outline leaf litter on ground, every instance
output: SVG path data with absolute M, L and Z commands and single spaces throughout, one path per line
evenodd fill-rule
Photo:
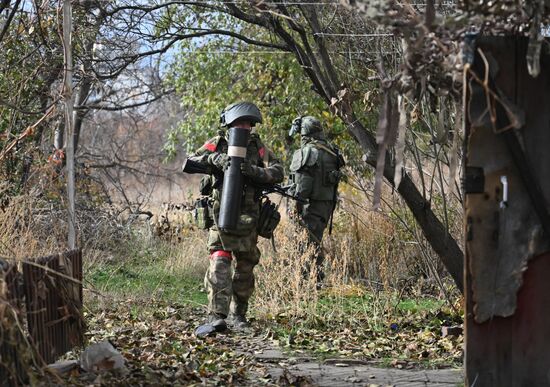
M 456 367 L 462 364 L 463 334 L 443 336 L 441 331 L 444 326 L 454 326 L 462 324 L 462 316 L 451 308 L 441 307 L 434 310 L 396 311 L 374 318 L 365 313 L 350 313 L 346 315 L 335 316 L 330 320 L 330 324 L 304 323 L 296 322 L 307 320 L 298 318 L 290 319 L 284 312 L 279 316 L 271 316 L 270 328 L 274 331 L 274 341 L 289 351 L 309 352 L 321 359 L 342 358 L 361 360 L 367 363 L 372 363 L 399 368 L 437 368 Z
M 88 373 L 73 373 L 65 378 L 65 383 L 73 385 L 280 385 L 309 385 L 307 380 L 296 380 L 284 373 L 275 381 L 269 374 L 268 365 L 258 361 L 255 355 L 260 354 L 266 349 L 278 347 L 288 354 L 278 363 L 284 369 L 293 364 L 292 359 L 313 357 L 338 364 L 358 364 L 352 362 L 361 362 L 399 368 L 428 368 L 451 367 L 461 364 L 463 335 L 441 337 L 441 325 L 460 323 L 460 317 L 442 310 L 407 313 L 389 318 L 386 325 L 376 329 L 368 322 L 368 316 L 334 319 L 330 325 L 310 326 L 298 323 L 283 313 L 268 320 L 255 320 L 252 330 L 245 334 L 231 331 L 210 337 L 199 338 L 194 335 L 195 328 L 205 321 L 205 308 L 185 304 L 179 305 L 158 300 L 145 303 L 130 299 L 114 303 L 110 307 L 94 308 L 85 313 L 88 326 L 86 336 L 88 344 L 109 340 L 125 359 L 128 372 L 124 375 L 112 372 L 98 374 Z M 76 352 L 68 354 L 67 358 L 79 358 Z
M 160 302 L 143 307 L 136 313 L 132 306 L 136 301 L 128 300 L 101 311 L 92 311 L 85 313 L 89 329 L 86 334 L 88 343 L 98 342 L 108 340 L 125 358 L 128 371 L 126 375 L 109 372 L 99 374 L 83 373 L 67 377 L 65 383 L 72 385 L 204 385 L 272 385 L 264 376 L 267 372 L 265 366 L 256 362 L 252 354 L 237 350 L 240 339 L 237 333 L 218 334 L 214 337 L 198 338 L 193 333 L 197 325 L 205 321 L 204 309 L 187 305 L 170 305 Z M 68 356 L 78 357 L 76 351 Z

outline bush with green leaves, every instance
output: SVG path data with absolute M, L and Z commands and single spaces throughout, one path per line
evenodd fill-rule
M 220 130 L 219 117 L 223 108 L 234 102 L 247 100 L 257 104 L 262 113 L 264 122 L 258 126 L 258 132 L 277 154 L 284 158 L 288 155 L 286 138 L 293 119 L 300 115 L 313 115 L 323 120 L 329 137 L 336 139 L 342 144 L 352 144 L 340 120 L 329 111 L 326 104 L 314 90 L 293 56 L 281 51 L 254 48 L 243 44 L 218 40 L 213 40 L 203 43 L 185 42 L 181 45 L 175 64 L 167 81 L 175 86 L 182 105 L 186 112 L 186 118 L 178 127 L 171 131 L 165 148 L 169 155 L 174 155 L 178 150 L 178 145 L 183 144 L 187 152 L 191 152 Z

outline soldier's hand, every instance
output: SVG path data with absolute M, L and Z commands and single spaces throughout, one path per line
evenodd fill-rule
M 226 170 L 229 166 L 230 162 L 230 158 L 227 154 L 223 153 L 214 153 L 208 156 L 208 162 L 212 165 L 221 170 L 222 172 Z
M 252 177 L 256 176 L 258 167 L 253 166 L 248 159 L 244 159 L 242 163 L 241 164 L 241 173 L 245 176 Z

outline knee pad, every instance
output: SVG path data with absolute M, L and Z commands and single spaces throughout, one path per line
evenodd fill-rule
M 211 250 L 210 253 L 210 258 L 211 260 L 222 259 L 232 260 L 232 255 L 230 251 L 220 250 Z

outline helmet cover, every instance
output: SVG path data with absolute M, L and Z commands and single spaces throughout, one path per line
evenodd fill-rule
M 309 136 L 315 133 L 322 132 L 322 125 L 320 121 L 316 118 L 312 116 L 306 116 L 301 119 L 301 129 L 300 134 L 303 136 Z
M 221 125 L 226 127 L 230 125 L 237 120 L 243 120 L 250 121 L 253 127 L 256 123 L 261 123 L 263 122 L 260 110 L 255 104 L 248 102 L 237 102 L 226 107 L 222 112 L 220 117 L 220 121 Z

